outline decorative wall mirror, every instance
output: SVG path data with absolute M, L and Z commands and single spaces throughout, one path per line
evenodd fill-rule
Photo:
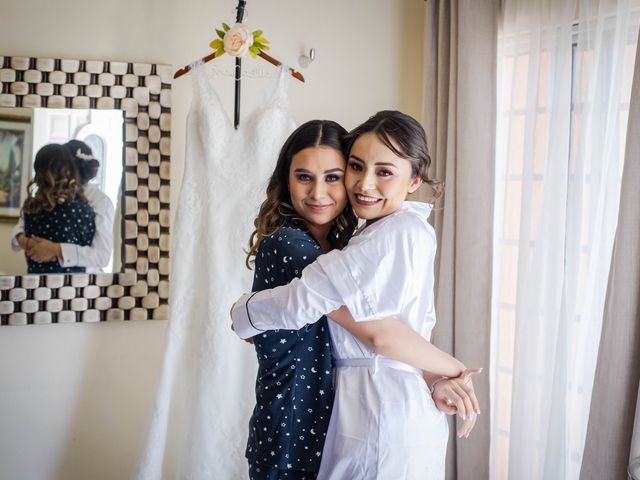
M 169 275 L 170 130 L 171 124 L 170 111 L 171 65 L 0 56 L 0 133 L 9 134 L 21 146 L 3 158 L 0 144 L 0 243 L 0 325 L 12 325 L 158 319 L 168 319 Z M 116 210 L 113 258 L 107 270 L 97 273 L 19 275 L 23 264 L 10 257 L 10 232 L 18 217 L 20 202 L 32 172 L 33 155 L 43 142 L 63 143 L 70 138 L 80 139 L 94 146 L 103 160 L 104 168 L 95 180 L 114 202 Z M 49 129 L 42 134 L 43 124 Z
M 23 250 L 12 248 L 12 239 L 15 235 L 14 227 L 20 218 L 20 211 L 27 195 L 27 185 L 34 176 L 34 157 L 41 147 L 51 143 L 64 144 L 71 140 L 80 140 L 90 148 L 94 158 L 99 162 L 96 174 L 88 183 L 87 190 L 97 189 L 104 194 L 115 214 L 113 220 L 108 222 L 111 230 L 108 234 L 111 250 L 110 259 L 106 262 L 106 251 L 100 267 L 89 268 L 88 271 L 100 271 L 109 273 L 122 271 L 122 213 L 123 197 L 122 193 L 124 114 L 123 110 L 0 107 L 0 275 L 24 275 L 28 273 L 28 267 Z M 54 262 L 54 267 L 63 268 L 58 262 Z M 97 242 L 101 243 L 103 238 L 98 238 Z

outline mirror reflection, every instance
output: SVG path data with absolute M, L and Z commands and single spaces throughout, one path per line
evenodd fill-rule
M 121 207 L 123 163 L 123 111 L 117 110 L 0 108 L 0 275 L 19 275 L 30 273 L 117 272 L 121 270 Z

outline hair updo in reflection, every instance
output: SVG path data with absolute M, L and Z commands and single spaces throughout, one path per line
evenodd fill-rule
M 94 157 L 91 148 L 85 143 L 79 140 L 71 140 L 63 145 L 70 151 L 78 172 L 80 181 L 83 185 L 88 183 L 92 179 L 96 177 L 101 163 Z

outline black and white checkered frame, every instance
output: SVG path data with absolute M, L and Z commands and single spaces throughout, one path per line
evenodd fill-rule
M 15 325 L 158 319 L 168 319 L 170 227 L 170 150 L 172 69 L 169 65 L 83 60 L 0 56 L 0 107 L 19 107 L 119 109 L 125 113 L 125 147 L 123 181 L 123 272 L 119 273 L 0 276 L 0 325 Z

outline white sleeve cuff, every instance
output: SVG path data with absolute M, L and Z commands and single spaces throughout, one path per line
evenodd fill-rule
M 12 228 L 11 235 L 11 247 L 13 251 L 20 251 L 21 247 L 19 243 L 17 238 L 20 233 L 24 233 L 24 226 L 23 219 L 24 218 L 20 217 L 16 225 Z
M 65 243 L 60 244 L 62 254 L 62 258 L 58 260 L 60 265 L 64 267 L 74 267 L 78 265 L 78 254 L 77 245 L 73 244 Z
M 234 331 L 240 338 L 245 339 L 250 338 L 264 331 L 254 327 L 251 321 L 249 310 L 249 301 L 257 292 L 243 294 L 238 301 L 233 305 L 231 313 L 233 327 Z
M 16 236 L 13 236 L 11 239 L 11 249 L 16 252 L 20 251 L 21 249 L 21 248 Z

